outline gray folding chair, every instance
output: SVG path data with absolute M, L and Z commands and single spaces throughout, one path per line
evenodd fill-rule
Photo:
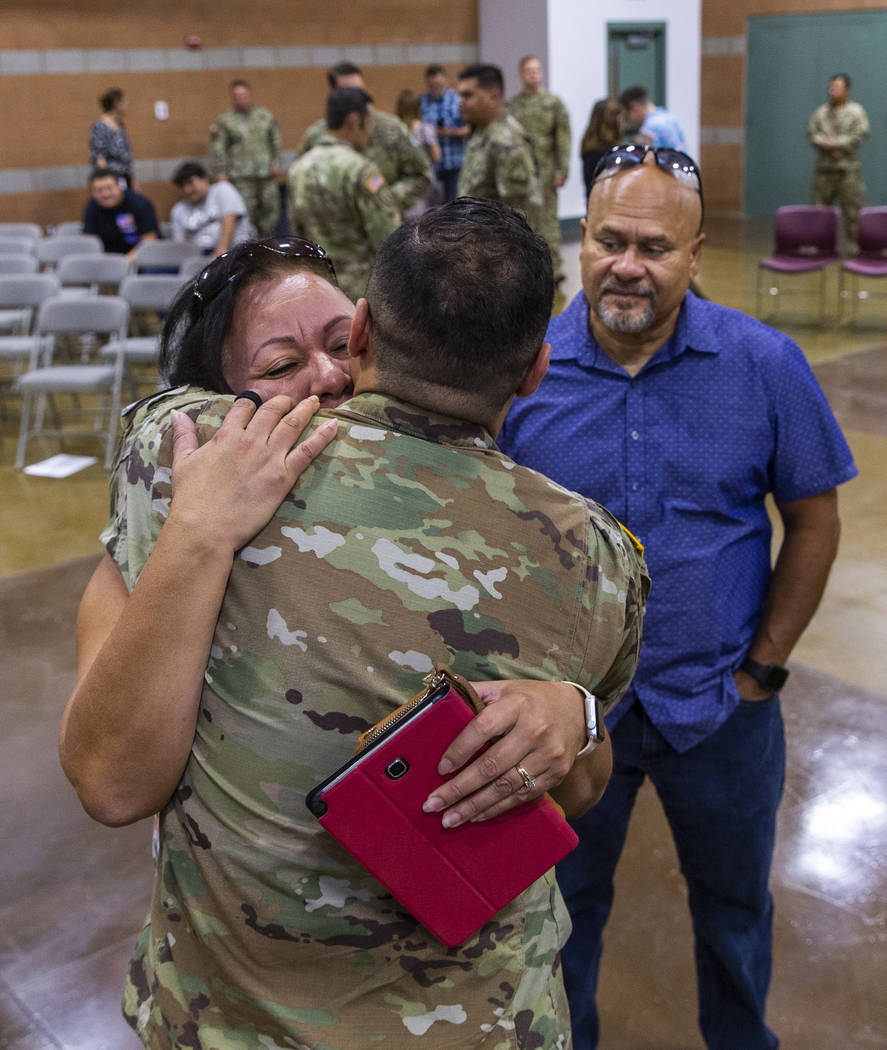
M 151 311 L 163 317 L 184 283 L 179 275 L 136 274 L 128 276 L 121 283 L 119 293 L 129 304 L 132 322 L 139 312 Z M 159 352 L 159 333 L 152 335 L 128 335 L 123 353 L 125 375 L 131 387 L 131 395 L 135 401 L 139 396 L 137 378 L 138 372 L 133 370 L 132 365 L 155 365 Z M 101 349 L 102 356 L 113 359 L 119 351 L 113 339 Z M 148 377 L 156 382 L 158 378 L 156 370 Z
M 38 267 L 37 259 L 32 255 L 9 253 L 11 254 L 0 254 L 0 275 L 22 276 L 35 273 Z M 15 308 L 13 309 L 0 309 L 0 333 L 16 332 L 20 330 L 23 320 L 27 320 L 30 316 L 27 310 Z
M 26 237 L 0 234 L 0 253 L 7 254 L 36 254 L 36 246 L 38 242 L 31 238 Z
M 134 259 L 134 267 L 137 272 L 143 272 L 148 269 L 158 271 L 162 270 L 177 274 L 182 263 L 189 258 L 200 254 L 200 249 L 192 243 L 156 240 L 142 242 L 137 248 Z
M 11 375 L 15 378 L 22 370 L 22 365 L 34 355 L 37 345 L 37 338 L 32 332 L 34 315 L 38 306 L 46 299 L 60 293 L 60 282 L 54 274 L 0 275 L 0 314 L 16 314 L 15 330 L 12 334 L 0 335 L 0 362 L 11 363 L 13 367 Z
M 212 261 L 211 257 L 200 254 L 188 258 L 183 261 L 179 268 L 179 274 L 183 282 L 190 280 L 200 274 Z
M 131 264 L 124 255 L 113 253 L 85 253 L 78 252 L 62 257 L 59 261 L 55 271 L 62 285 L 63 293 L 70 296 L 88 294 L 97 295 L 102 286 L 113 286 L 113 294 L 117 294 L 120 284 L 131 271 Z
M 118 420 L 129 306 L 120 296 L 100 296 L 73 299 L 57 296 L 45 300 L 40 306 L 36 331 L 39 349 L 32 357 L 30 370 L 19 377 L 17 385 L 22 394 L 22 415 L 15 466 L 22 470 L 28 441 L 35 436 L 100 436 L 105 444 L 104 465 L 110 469 Z M 59 335 L 107 335 L 117 342 L 119 351 L 110 363 L 52 365 L 53 347 Z M 94 428 L 88 431 L 63 428 L 58 412 L 54 409 L 55 427 L 47 428 L 43 424 L 46 399 L 58 393 L 81 395 L 101 395 Z M 100 424 L 105 418 L 103 435 Z M 34 426 L 30 424 L 34 409 Z
M 81 234 L 76 236 L 67 237 L 51 236 L 35 242 L 35 254 L 41 265 L 47 270 L 54 269 L 62 258 L 68 255 L 77 253 L 84 254 L 98 254 L 104 251 L 102 241 L 97 236 Z
M 27 238 L 35 240 L 42 238 L 43 234 L 43 230 L 39 224 L 32 222 L 0 222 L 0 237 L 10 236 Z
M 58 223 L 52 231 L 50 235 L 63 237 L 81 235 L 83 234 L 82 223 L 79 219 L 75 221 L 65 221 Z

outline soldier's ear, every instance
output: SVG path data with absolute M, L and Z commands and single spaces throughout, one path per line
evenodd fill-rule
M 366 298 L 360 298 L 357 303 L 349 334 L 348 349 L 349 357 L 354 358 L 359 357 L 365 354 L 369 348 L 372 325 L 368 304 Z
M 525 398 L 535 392 L 544 377 L 548 367 L 551 351 L 551 346 L 548 342 L 544 342 L 527 372 L 517 388 L 515 396 Z

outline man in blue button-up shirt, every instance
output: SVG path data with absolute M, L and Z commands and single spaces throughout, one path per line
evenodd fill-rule
M 441 160 L 435 167 L 435 173 L 443 186 L 445 202 L 456 199 L 459 173 L 463 162 L 465 145 L 470 129 L 461 116 L 460 100 L 458 92 L 448 86 L 444 67 L 439 64 L 432 64 L 425 69 L 427 91 L 420 96 L 422 120 L 436 128 L 441 150 Z
M 583 290 L 549 328 L 552 357 L 548 374 L 534 397 L 514 403 L 499 439 L 512 457 L 603 503 L 644 542 L 652 581 L 639 668 L 631 690 L 608 718 L 614 753 L 614 775 L 600 804 L 575 825 L 582 843 L 557 871 L 575 926 L 563 955 L 576 1050 L 597 1046 L 598 1020 L 594 1001 L 603 931 L 612 900 L 613 878 L 637 791 L 646 775 L 654 782 L 673 831 L 693 913 L 702 1032 L 710 1049 L 755 1050 L 778 1045 L 763 1019 L 771 956 L 772 901 L 767 887 L 784 772 L 784 738 L 778 693 L 788 656 L 819 602 L 838 543 L 837 486 L 857 473 L 852 456 L 800 348 L 789 338 L 736 311 L 700 300 L 687 290 L 698 270 L 701 248 L 701 190 L 691 163 L 677 178 L 669 159 L 651 151 L 603 172 L 592 188 L 580 255 Z M 767 494 L 772 494 L 786 531 L 775 567 L 771 569 Z

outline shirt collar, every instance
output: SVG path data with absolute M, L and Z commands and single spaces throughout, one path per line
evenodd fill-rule
M 487 430 L 480 425 L 430 411 L 379 392 L 365 392 L 354 396 L 334 411 L 336 415 L 367 424 L 375 424 L 434 443 L 474 449 L 497 449 L 496 443 Z
M 675 329 L 670 339 L 659 348 L 641 372 L 688 351 L 716 355 L 722 348 L 713 334 L 707 315 L 707 303 L 688 291 L 680 309 Z M 601 349 L 592 335 L 588 323 L 589 304 L 584 291 L 579 291 L 562 316 L 571 338 L 555 338 L 552 358 L 574 359 L 588 367 L 602 371 L 624 373 L 623 369 Z

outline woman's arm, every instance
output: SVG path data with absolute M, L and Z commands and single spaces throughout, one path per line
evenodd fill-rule
M 102 560 L 87 588 L 78 619 L 78 683 L 63 715 L 59 747 L 62 766 L 89 815 L 112 826 L 130 823 L 158 811 L 169 799 L 183 772 L 192 743 L 204 673 L 213 631 L 235 552 L 263 527 L 304 469 L 334 437 L 337 423 L 328 420 L 299 445 L 294 443 L 318 405 L 313 397 L 293 408 L 289 398 L 277 396 L 256 410 L 251 401 L 237 399 L 214 437 L 198 449 L 194 425 L 184 413 L 174 415 L 173 495 L 169 515 L 131 595 L 127 596 L 122 577 L 109 557 Z
M 455 769 L 460 771 L 431 795 L 424 806 L 428 812 L 441 812 L 444 825 L 452 828 L 466 821 L 494 817 L 548 791 L 570 817 L 579 817 L 600 799 L 610 777 L 612 760 L 609 736 L 581 759 L 576 757 L 587 741 L 584 696 L 571 683 L 525 680 L 471 683 L 486 706 L 446 749 L 438 769 L 443 776 Z M 535 782 L 532 788 L 523 788 L 520 765 Z M 491 745 L 479 758 L 469 761 L 481 746 L 489 741 Z

